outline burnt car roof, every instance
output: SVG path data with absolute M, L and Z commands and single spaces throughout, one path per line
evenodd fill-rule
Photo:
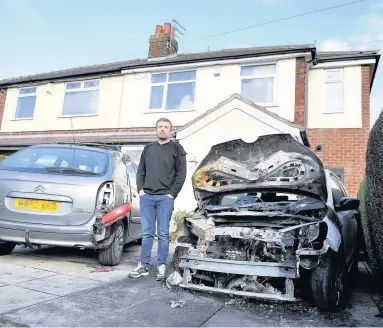
M 196 200 L 199 201 L 217 194 L 229 192 L 239 192 L 251 190 L 287 191 L 312 195 L 326 202 L 327 196 L 326 178 L 322 162 L 312 151 L 297 141 L 289 134 L 274 134 L 261 136 L 254 143 L 247 143 L 239 139 L 218 144 L 213 146 L 207 156 L 203 159 L 192 177 L 193 188 Z

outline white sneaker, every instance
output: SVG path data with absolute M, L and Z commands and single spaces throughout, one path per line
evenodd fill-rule
M 145 276 L 149 275 L 149 270 L 143 266 L 142 267 L 141 261 L 134 270 L 127 275 L 132 278 L 136 278 L 141 276 Z
M 163 264 L 158 267 L 158 271 L 156 279 L 158 281 L 163 280 L 165 276 L 166 267 L 165 264 Z

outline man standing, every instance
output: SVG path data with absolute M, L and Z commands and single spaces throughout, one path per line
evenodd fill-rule
M 159 243 L 157 254 L 157 280 L 162 280 L 165 274 L 166 262 L 169 251 L 169 228 L 170 222 L 174 208 L 174 200 L 180 192 L 186 178 L 186 153 L 184 149 L 181 145 L 170 140 L 172 129 L 172 124 L 167 118 L 162 118 L 157 121 L 156 125 L 157 141 L 146 145 L 143 150 L 137 172 L 137 187 L 140 197 L 140 206 L 142 230 L 142 243 L 141 258 L 139 264 L 133 271 L 129 273 L 129 277 L 138 277 L 150 274 L 148 269 L 155 232 L 157 218 L 157 226 Z

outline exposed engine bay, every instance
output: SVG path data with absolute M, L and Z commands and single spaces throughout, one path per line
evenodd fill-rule
M 231 194 L 214 199 L 217 204 L 211 203 L 203 207 L 202 211 L 197 210 L 185 219 L 185 227 L 183 235 L 178 238 L 179 245 L 183 246 L 184 254 L 180 258 L 179 266 L 184 272 L 183 286 L 196 289 L 211 288 L 229 291 L 238 291 L 256 293 L 258 297 L 294 300 L 292 279 L 299 278 L 299 265 L 309 270 L 319 264 L 319 254 L 325 250 L 324 242 L 327 236 L 327 225 L 324 220 L 327 210 L 326 205 L 320 200 L 305 196 L 298 196 L 290 194 L 260 193 Z M 318 255 L 307 258 L 304 253 L 305 249 Z M 301 257 L 299 251 L 303 252 Z

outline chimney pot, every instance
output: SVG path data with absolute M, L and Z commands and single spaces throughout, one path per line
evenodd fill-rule
M 171 33 L 171 24 L 169 23 L 165 23 L 164 26 L 164 33 L 169 34 Z
M 155 34 L 158 35 L 162 33 L 163 32 L 163 28 L 162 25 L 156 25 L 156 29 Z

